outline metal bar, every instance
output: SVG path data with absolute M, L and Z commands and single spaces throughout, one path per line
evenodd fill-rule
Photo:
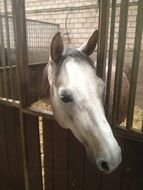
M 50 119 L 54 120 L 53 112 L 49 111 L 44 112 L 46 111 L 44 111 L 31 108 L 25 108 L 21 110 L 23 111 L 21 112 L 34 115 L 39 117 L 40 116 L 44 116 L 42 117 Z
M 4 70 L 5 69 L 6 70 L 11 68 L 11 66 L 8 66 L 4 67 L 0 67 L 0 70 Z M 12 68 L 15 68 L 16 66 L 17 65 L 13 65 Z
M 59 27 L 59 24 L 52 23 L 44 21 L 35 20 L 31 19 L 26 19 L 27 23 L 28 21 L 31 22 L 35 22 L 47 25 L 51 25 Z M 8 18 L 13 18 L 13 16 L 8 15 Z M 3 17 L 4 17 L 4 15 L 0 15 Z
M 32 38 L 29 36 L 31 36 L 31 32 L 32 24 L 34 22 L 29 23 L 31 22 L 28 22 L 27 25 L 29 29 L 28 36 L 28 42 L 29 44 L 28 49 L 29 63 L 33 63 L 31 61 L 32 59 L 31 58 L 33 46 L 32 48 Z
M 10 50 L 11 52 L 10 38 L 9 31 L 10 33 L 9 22 L 7 10 L 7 0 L 3 0 L 4 7 L 5 17 L 5 27 L 6 37 L 7 41 L 6 39 L 7 45 L 7 61 L 9 66 L 11 67 L 12 63 L 11 61 L 11 57 L 10 52 L 11 54 Z M 11 68 L 10 69 L 9 75 L 10 91 L 10 95 L 11 99 L 14 99 L 14 89 L 13 80 L 13 76 Z
M 133 120 L 134 107 L 135 101 L 136 89 L 137 83 L 138 69 L 140 57 L 141 43 L 142 39 L 143 21 L 143 0 L 139 0 L 138 11 L 136 21 L 136 28 L 135 37 L 134 48 L 132 64 L 131 82 L 129 94 L 128 106 L 127 121 L 127 127 L 129 130 L 132 126 Z
M 111 82 L 112 66 L 113 53 L 114 47 L 114 39 L 115 25 L 116 9 L 116 0 L 112 0 L 112 11 L 111 20 L 110 35 L 109 53 L 108 68 L 107 78 L 106 93 L 106 105 L 105 103 L 106 107 L 106 113 L 108 119 L 109 110 L 109 106 L 110 94 Z
M 3 76 L 3 72 L 4 71 L 0 70 L 0 96 L 3 97 L 4 97 L 4 85 Z M 1 51 L 1 45 L 0 48 L 0 67 L 4 68 L 2 66 L 2 59 L 1 56 L 2 58 Z M 1 44 L 1 39 L 0 42 Z
M 142 119 L 142 123 L 141 132 L 143 132 L 143 117 Z
M 8 106 L 19 108 L 20 106 L 19 101 L 14 101 L 11 99 L 4 98 L 0 97 L 0 104 L 2 104 Z
M 124 0 L 121 1 L 120 16 L 119 30 L 118 47 L 117 51 L 116 66 L 115 80 L 114 91 L 113 104 L 112 121 L 112 126 L 114 127 L 117 122 L 118 118 L 118 114 L 120 101 L 120 97 L 122 85 L 123 70 L 124 64 L 125 49 L 126 41 L 127 22 L 128 14 L 128 0 L 124 1 Z
M 14 22 L 14 27 L 15 33 L 14 31 L 15 36 L 16 50 L 17 64 L 19 83 L 19 92 L 21 105 L 22 107 L 26 107 L 30 105 L 31 104 L 30 87 L 29 66 L 28 68 L 28 56 L 27 49 L 26 26 L 25 11 L 25 7 L 24 0 L 14 0 L 16 1 L 12 1 L 13 12 Z
M 6 69 L 5 71 L 6 63 L 5 50 L 4 45 L 4 41 L 3 26 L 2 18 L 0 15 L 0 44 L 1 58 L 2 63 L 1 64 L 3 68 L 3 79 L 4 85 L 3 83 L 4 89 L 4 93 L 3 93 L 6 98 L 8 97 L 8 89 L 6 75 Z
M 23 165 L 25 184 L 25 188 L 26 190 L 30 190 L 30 183 L 28 165 L 28 160 L 27 156 L 26 143 L 24 127 L 24 117 L 22 111 L 22 109 L 26 107 L 30 104 L 29 97 L 30 97 L 29 88 L 30 79 L 29 78 L 28 59 L 27 49 L 26 32 L 25 13 L 25 1 L 23 0 L 14 0 L 16 1 L 12 1 L 12 8 L 14 27 L 14 35 L 16 50 L 17 65 L 18 77 L 19 82 L 18 87 L 20 102 L 20 107 L 19 111 L 20 115 L 20 127 L 21 133 L 22 147 L 23 161 Z
M 12 4 L 12 16 L 13 30 L 13 42 L 14 40 L 13 44 L 14 42 L 15 52 L 15 65 L 14 65 L 12 66 L 14 69 L 14 66 L 15 66 L 15 78 L 17 79 L 17 85 L 16 83 L 17 86 L 15 94 L 15 99 L 18 99 L 20 102 L 20 86 L 19 88 L 20 83 L 19 79 L 18 66 L 18 62 L 16 61 L 18 61 L 17 57 L 17 53 L 16 48 L 17 50 L 16 43 L 16 36 L 15 29 L 16 31 L 15 27 L 15 23 L 13 13 L 14 9 L 13 6 L 13 2 L 11 2 Z
M 0 70 L 0 97 L 4 97 L 4 88 L 3 75 L 3 71 Z
M 33 40 L 34 43 L 35 41 L 35 45 L 34 46 L 36 47 L 36 51 L 37 51 L 38 45 L 38 28 L 37 30 L 37 35 L 36 33 L 37 40 Z M 38 53 L 36 53 L 35 58 L 36 62 L 37 61 L 39 56 L 38 57 Z M 37 28 L 37 23 L 34 24 L 33 22 L 34 27 L 33 28 L 36 26 Z M 34 49 L 33 47 L 33 51 L 34 53 Z
M 29 64 L 30 67 L 35 66 L 42 65 L 46 65 L 48 63 L 46 62 L 39 62 L 37 63 Z M 1 70 L 7 69 L 5 70 L 10 69 L 10 67 L 8 66 L 4 67 L 6 68 L 0 67 L 0 71 Z M 12 69 L 13 67 L 13 69 L 17 67 L 16 65 L 12 65 L 11 67 Z
M 97 62 L 97 75 L 103 79 L 104 81 L 105 77 L 105 67 L 106 61 L 107 47 L 108 31 L 109 14 L 109 0 L 101 0 L 100 4 L 99 19 L 99 41 L 98 45 Z
M 58 26 L 59 28 L 59 24 L 52 23 L 43 21 L 36 20 L 30 19 L 26 19 L 26 21 L 34 22 L 47 25 L 51 25 Z

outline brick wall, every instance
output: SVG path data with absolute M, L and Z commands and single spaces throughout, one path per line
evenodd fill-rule
M 63 33 L 65 32 L 65 24 L 67 16 L 70 10 L 70 13 L 67 22 L 67 26 L 70 38 L 70 45 L 73 46 L 78 47 L 87 40 L 93 31 L 98 28 L 98 12 L 97 1 L 93 0 L 78 0 L 80 1 L 74 0 L 48 0 L 50 1 L 45 0 L 39 1 L 41 0 L 26 0 L 26 12 L 27 18 L 31 18 L 33 19 L 56 23 L 60 24 L 60 28 Z M 136 21 L 137 7 L 137 0 L 130 0 L 129 9 L 128 16 L 129 14 L 128 20 L 127 39 L 127 43 L 126 47 L 129 51 L 133 49 L 134 39 Z M 117 3 L 118 5 L 116 9 L 116 13 L 115 44 L 115 50 L 117 46 L 118 36 L 119 24 L 120 4 L 120 0 L 118 0 Z
M 31 19 L 49 22 L 52 23 L 56 23 L 60 25 L 60 29 L 62 33 L 66 32 L 65 28 L 65 24 L 68 13 L 69 13 L 69 15 L 67 21 L 67 26 L 70 39 L 70 45 L 73 46 L 78 47 L 87 40 L 94 30 L 98 28 L 98 6 L 97 0 L 42 0 L 25 0 L 26 13 L 26 17 Z M 133 49 L 135 30 L 136 23 L 137 5 L 138 0 L 129 0 L 128 24 L 127 35 L 127 43 L 126 48 L 127 50 L 131 50 Z M 116 49 L 117 48 L 118 36 L 119 24 L 120 4 L 120 0 L 117 0 L 116 16 L 115 33 L 115 43 L 114 48 Z M 3 9 L 3 0 L 0 0 L 0 6 L 1 12 Z M 10 9 L 10 1 L 8 1 L 9 5 L 9 11 Z
M 74 0 L 60 0 L 52 1 L 54 0 L 46 1 L 35 1 L 37 0 L 30 1 L 26 0 L 26 6 L 27 18 L 33 18 L 31 19 L 41 20 L 49 22 L 56 23 L 60 24 L 60 28 L 62 33 L 65 33 L 65 24 L 68 13 L 69 13 L 68 19 L 67 22 L 67 26 L 69 34 L 70 40 L 70 45 L 74 45 L 73 44 L 77 47 L 87 40 L 87 39 L 91 34 L 94 30 L 98 28 L 98 15 L 97 17 L 95 10 L 97 9 L 96 5 L 95 7 L 96 1 L 92 0 L 88 1 L 84 0 L 78 0 L 80 1 Z M 35 3 L 35 7 L 33 6 L 34 4 L 32 3 Z

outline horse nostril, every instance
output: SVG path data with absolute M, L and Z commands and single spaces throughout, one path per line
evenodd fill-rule
M 106 172 L 110 171 L 109 170 L 109 167 L 107 162 L 105 161 L 100 161 L 98 165 L 100 170 Z

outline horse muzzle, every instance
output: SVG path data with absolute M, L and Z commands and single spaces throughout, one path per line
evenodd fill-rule
M 120 164 L 122 160 L 121 151 L 120 147 L 117 145 L 119 144 L 115 145 L 118 146 L 113 150 L 109 149 L 104 147 L 104 150 L 102 152 L 90 151 L 92 150 L 88 147 L 90 146 L 84 148 L 86 148 L 86 152 L 88 156 L 89 160 L 95 167 L 96 164 L 96 166 L 101 172 L 106 173 L 110 173 L 114 171 Z

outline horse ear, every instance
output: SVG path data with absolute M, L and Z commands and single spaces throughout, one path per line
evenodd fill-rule
M 87 55 L 90 56 L 93 52 L 97 44 L 99 36 L 99 32 L 100 31 L 96 30 L 85 44 L 84 44 L 78 49 Z
M 50 54 L 51 58 L 54 63 L 58 63 L 60 60 L 62 56 L 64 46 L 63 43 L 60 32 L 59 32 L 55 34 L 52 40 L 50 48 Z

